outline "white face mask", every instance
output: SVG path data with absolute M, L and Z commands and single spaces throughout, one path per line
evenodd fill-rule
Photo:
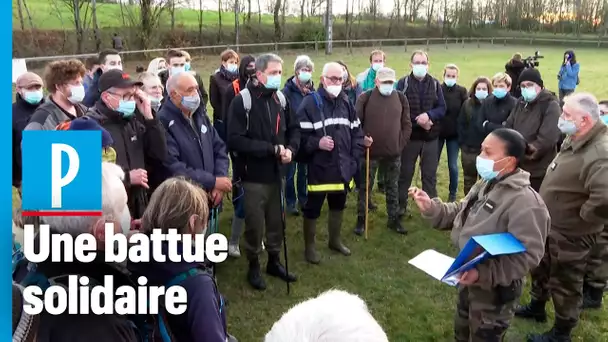
M 73 104 L 81 103 L 85 96 L 85 92 L 84 87 L 83 85 L 73 86 L 73 84 L 70 88 L 71 95 L 68 97 L 68 101 L 69 101 Z
M 325 88 L 329 94 L 333 96 L 334 97 L 336 97 L 341 93 L 342 89 L 342 85 L 329 85 L 331 86 L 326 86 Z

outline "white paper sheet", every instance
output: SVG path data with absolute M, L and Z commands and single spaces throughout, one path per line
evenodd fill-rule
M 441 281 L 450 267 L 453 263 L 455 259 L 450 257 L 431 249 L 424 251 L 409 261 L 408 263 L 421 270 L 438 280 Z
M 15 83 L 18 77 L 27 72 L 26 62 L 25 59 L 12 59 L 12 82 Z

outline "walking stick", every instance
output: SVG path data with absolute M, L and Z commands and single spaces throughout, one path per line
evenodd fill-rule
M 282 178 L 280 176 L 279 188 L 280 196 L 281 219 L 283 234 L 283 241 L 285 265 L 285 270 L 287 275 L 289 275 L 288 258 L 287 248 L 286 229 L 285 206 L 284 190 L 283 185 Z M 290 295 L 290 282 L 286 280 L 287 288 L 287 294 Z
M 219 232 L 219 208 L 211 208 L 210 215 L 209 226 L 210 224 L 210 234 L 217 233 Z M 211 263 L 211 267 L 212 275 L 215 279 L 215 263 Z
M 369 202 L 369 148 L 366 148 L 366 169 L 365 180 L 366 184 L 365 195 L 365 221 L 364 226 L 365 236 L 365 240 L 369 239 L 368 238 L 368 224 Z

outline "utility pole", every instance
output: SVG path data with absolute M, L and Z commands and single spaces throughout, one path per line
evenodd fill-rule
M 326 8 L 326 18 L 325 22 L 326 28 L 326 45 L 325 51 L 326 55 L 331 55 L 333 46 L 332 41 L 332 36 L 333 32 L 332 28 L 333 24 L 332 5 L 333 0 L 326 0 L 327 7 Z

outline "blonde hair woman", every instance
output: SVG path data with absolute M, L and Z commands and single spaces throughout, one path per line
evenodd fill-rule
M 154 59 L 150 62 L 146 71 L 147 72 L 153 73 L 154 75 L 158 75 L 158 73 L 167 68 L 167 64 L 165 59 L 161 57 L 159 57 Z

